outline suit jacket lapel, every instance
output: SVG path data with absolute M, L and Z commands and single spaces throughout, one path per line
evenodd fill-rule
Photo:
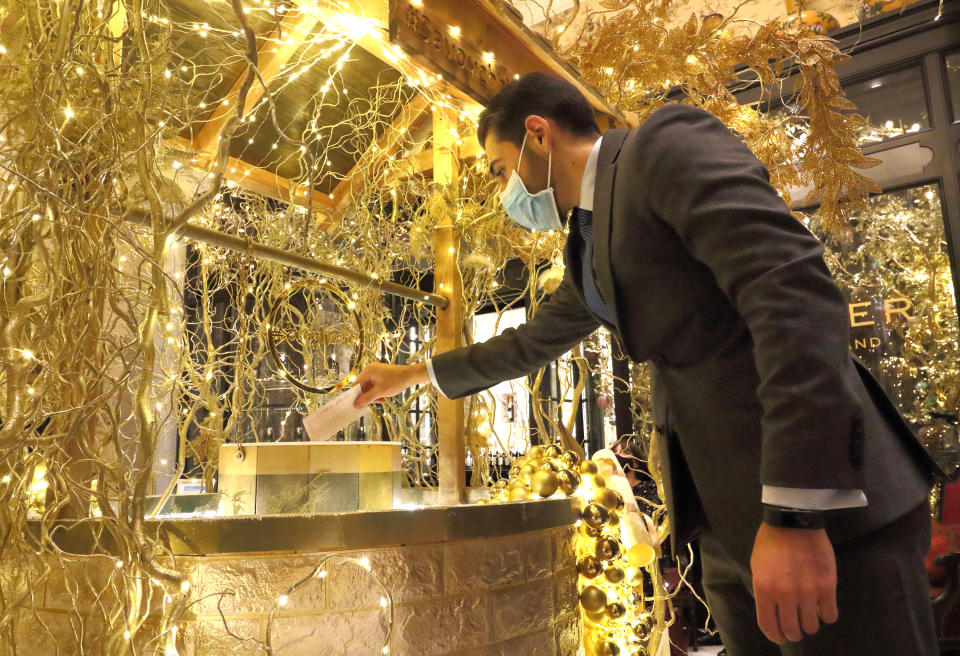
M 594 236 L 594 254 L 593 261 L 597 287 L 608 307 L 619 327 L 619 318 L 616 305 L 616 299 L 610 259 L 611 217 L 611 205 L 616 169 L 616 161 L 627 134 L 625 129 L 609 130 L 603 135 L 599 153 L 594 194 L 593 226 Z
M 583 290 L 582 278 L 580 269 L 581 265 L 579 255 L 573 247 L 573 241 L 567 238 L 564 248 L 564 254 L 565 276 L 569 276 L 575 294 L 583 306 L 586 307 L 586 303 Z M 571 232 L 576 229 L 571 223 L 574 219 L 572 214 L 568 214 L 567 221 L 568 228 Z

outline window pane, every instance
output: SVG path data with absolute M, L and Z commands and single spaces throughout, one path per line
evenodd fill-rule
M 930 128 L 929 115 L 922 72 L 918 66 L 910 69 L 878 75 L 867 80 L 844 86 L 846 97 L 857 105 L 857 111 L 867 119 L 868 127 L 861 136 L 861 143 L 871 143 Z
M 953 121 L 960 121 L 960 52 L 957 52 L 945 57 L 949 91 L 951 98 Z
M 869 211 L 853 217 L 854 231 L 850 239 L 825 238 L 826 260 L 848 299 L 852 350 L 861 357 L 908 419 L 918 429 L 924 444 L 948 466 L 957 461 L 957 406 L 960 399 L 960 351 L 956 302 L 938 188 L 935 184 L 874 196 Z M 814 233 L 818 231 L 815 217 L 809 221 Z
M 482 416 L 478 419 L 477 431 L 481 436 L 485 436 L 492 455 L 505 455 L 525 452 L 528 447 L 530 395 L 527 390 L 525 377 L 500 383 L 490 388 L 486 399 L 493 398 L 493 407 L 482 409 Z M 498 316 L 495 312 L 475 315 L 473 326 L 474 339 L 478 342 L 492 338 L 507 328 L 515 328 L 523 324 L 527 318 L 523 307 L 508 309 Z

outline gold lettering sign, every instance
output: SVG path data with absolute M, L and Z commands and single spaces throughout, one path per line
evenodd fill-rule
M 514 76 L 499 57 L 494 43 L 476 43 L 460 26 L 445 23 L 431 3 L 420 3 L 416 6 L 408 0 L 389 0 L 390 25 L 390 41 L 399 44 L 416 63 L 432 72 L 441 74 L 443 78 L 474 99 L 487 101 Z
M 872 302 L 855 302 L 848 305 L 850 324 L 851 328 L 857 328 L 877 325 L 879 320 L 889 324 L 898 315 L 903 319 L 909 318 L 909 310 L 912 306 L 912 302 L 907 297 L 899 297 L 888 299 L 883 299 L 882 303 L 883 311 L 879 315 L 872 318 L 869 309 L 873 304 Z M 853 344 L 853 349 L 873 349 L 881 346 L 882 340 L 876 336 L 854 337 Z

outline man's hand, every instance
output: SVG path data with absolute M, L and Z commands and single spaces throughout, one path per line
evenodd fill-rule
M 355 385 L 360 385 L 362 392 L 353 403 L 358 410 L 371 403 L 380 402 L 385 398 L 398 394 L 413 385 L 429 382 L 426 365 L 422 363 L 411 365 L 399 365 L 372 363 L 363 369 L 358 375 L 355 381 Z
M 812 634 L 818 631 L 821 619 L 826 623 L 834 623 L 838 617 L 836 598 L 837 578 L 835 556 L 831 543 L 824 529 L 802 529 L 773 527 L 763 522 L 757 534 L 751 559 L 751 565 L 758 624 L 768 639 L 777 644 L 800 641 L 805 633 Z

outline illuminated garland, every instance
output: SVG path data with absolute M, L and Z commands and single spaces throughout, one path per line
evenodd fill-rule
M 589 656 L 649 656 L 667 636 L 665 618 L 671 596 L 664 586 L 659 569 L 659 539 L 651 521 L 638 512 L 627 513 L 624 495 L 608 486 L 601 470 L 611 479 L 619 477 L 625 492 L 632 495 L 627 482 L 608 452 L 601 452 L 595 460 L 581 460 L 578 455 L 557 445 L 531 447 L 526 454 L 515 461 L 507 479 L 501 479 L 492 486 L 490 500 L 499 503 L 561 496 L 574 497 L 579 501 L 580 514 L 575 541 L 580 606 L 585 628 L 585 645 Z M 623 525 L 629 521 L 635 526 L 633 531 Z

